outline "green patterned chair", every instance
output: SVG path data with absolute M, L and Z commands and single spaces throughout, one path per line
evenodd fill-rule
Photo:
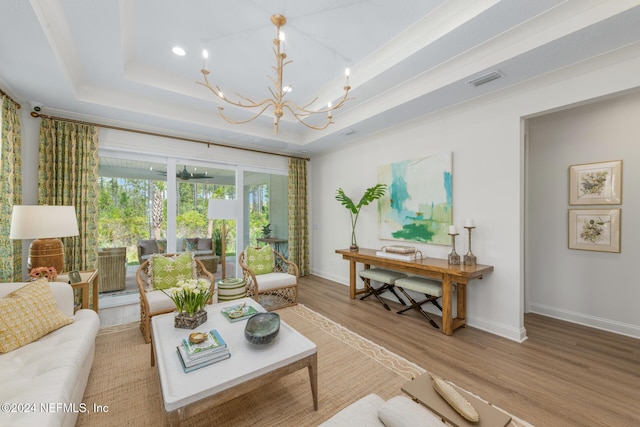
M 243 276 L 246 286 L 246 296 L 254 299 L 266 309 L 270 311 L 298 304 L 298 283 L 299 271 L 296 264 L 287 260 L 270 246 L 259 248 L 248 247 L 239 255 L 239 263 L 243 271 Z
M 146 343 L 151 342 L 150 321 L 152 316 L 173 312 L 176 308 L 174 302 L 161 290 L 175 286 L 178 280 L 204 278 L 210 281 L 211 285 L 212 302 L 216 302 L 214 275 L 207 270 L 202 263 L 189 252 L 178 254 L 157 254 L 146 260 L 139 267 L 136 275 L 140 297 L 140 328 Z

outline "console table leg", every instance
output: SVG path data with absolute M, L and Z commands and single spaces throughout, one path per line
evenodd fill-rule
M 450 276 L 448 274 L 444 274 L 442 280 L 442 289 L 443 293 L 442 300 L 442 332 L 447 335 L 453 335 L 452 303 L 452 285 Z
M 351 259 L 350 264 L 350 299 L 355 299 L 356 297 L 356 261 Z

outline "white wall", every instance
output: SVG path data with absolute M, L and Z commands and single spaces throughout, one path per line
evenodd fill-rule
M 343 187 L 347 194 L 361 194 L 364 189 L 377 183 L 377 166 L 445 150 L 453 151 L 453 207 L 454 223 L 460 226 L 466 217 L 474 218 L 477 226 L 473 236 L 473 251 L 479 263 L 494 265 L 494 272 L 468 286 L 468 324 L 517 341 L 527 338 L 523 322 L 524 296 L 524 144 L 522 136 L 522 118 L 620 91 L 640 86 L 640 45 L 632 45 L 626 48 L 542 77 L 506 91 L 477 100 L 347 144 L 340 148 L 313 158 L 311 172 L 312 272 L 348 285 L 348 263 L 335 253 L 336 249 L 349 247 L 350 230 L 348 213 L 334 198 L 336 188 Z M 377 212 L 374 205 L 363 208 L 357 230 L 358 242 L 361 247 L 378 248 L 389 242 L 377 239 Z M 428 256 L 444 257 L 450 248 L 434 245 L 416 245 Z M 458 253 L 466 253 L 466 239 L 458 237 Z
M 528 227 L 531 232 L 526 244 L 527 280 L 527 307 L 530 311 L 629 335 L 640 338 L 640 311 L 636 308 L 640 297 L 640 289 L 634 267 L 640 253 L 640 224 L 634 219 L 640 216 L 640 153 L 638 142 L 640 135 L 640 93 L 634 93 L 612 99 L 531 119 L 528 125 L 528 188 L 527 207 Z M 568 206 L 568 169 L 569 165 L 605 161 L 622 159 L 622 204 L 617 206 Z M 606 253 L 568 249 L 568 209 L 591 209 L 621 208 L 621 253 Z

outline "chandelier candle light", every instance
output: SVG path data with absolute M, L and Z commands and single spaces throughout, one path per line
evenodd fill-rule
M 265 112 L 269 107 L 273 107 L 274 134 L 278 133 L 279 123 L 284 114 L 285 109 L 289 111 L 298 122 L 311 129 L 318 130 L 326 129 L 332 122 L 332 111 L 341 107 L 344 103 L 353 98 L 348 98 L 350 88 L 349 79 L 349 68 L 345 70 L 346 79 L 343 96 L 334 106 L 330 101 L 326 108 L 316 109 L 309 108 L 317 101 L 317 97 L 304 106 L 298 106 L 290 100 L 284 100 L 285 96 L 292 90 L 290 86 L 283 87 L 283 67 L 292 62 L 284 60 L 288 57 L 284 51 L 285 36 L 281 29 L 286 23 L 286 18 L 282 15 L 276 14 L 271 16 L 271 21 L 277 28 L 276 37 L 273 41 L 274 46 L 273 50 L 276 60 L 276 65 L 274 69 L 276 74 L 275 78 L 269 77 L 274 84 L 274 88 L 268 87 L 272 97 L 258 102 L 236 93 L 241 100 L 235 101 L 228 98 L 219 86 L 211 84 L 208 79 L 209 72 L 207 65 L 209 55 L 207 50 L 203 50 L 204 65 L 201 71 L 205 82 L 197 82 L 206 87 L 217 97 L 221 100 L 236 107 L 259 110 L 253 116 L 246 120 L 234 120 L 223 113 L 224 108 L 218 105 L 219 115 L 226 121 L 233 124 L 243 124 L 254 120 Z M 315 125 L 310 124 L 304 121 L 311 115 L 326 113 L 326 120 L 323 124 Z

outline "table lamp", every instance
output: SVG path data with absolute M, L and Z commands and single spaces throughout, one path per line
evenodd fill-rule
M 208 208 L 208 219 L 222 220 L 222 238 L 221 245 L 222 275 L 222 279 L 226 279 L 226 261 L 225 257 L 226 251 L 226 233 L 225 220 L 236 220 L 238 211 L 237 206 L 237 201 L 224 199 L 209 199 Z
M 28 266 L 29 270 L 39 267 L 54 267 L 59 274 L 64 270 L 64 247 L 60 237 L 77 236 L 79 233 L 75 210 L 75 206 L 27 205 L 15 205 L 13 209 L 11 220 L 10 239 L 35 239 L 30 244 Z

